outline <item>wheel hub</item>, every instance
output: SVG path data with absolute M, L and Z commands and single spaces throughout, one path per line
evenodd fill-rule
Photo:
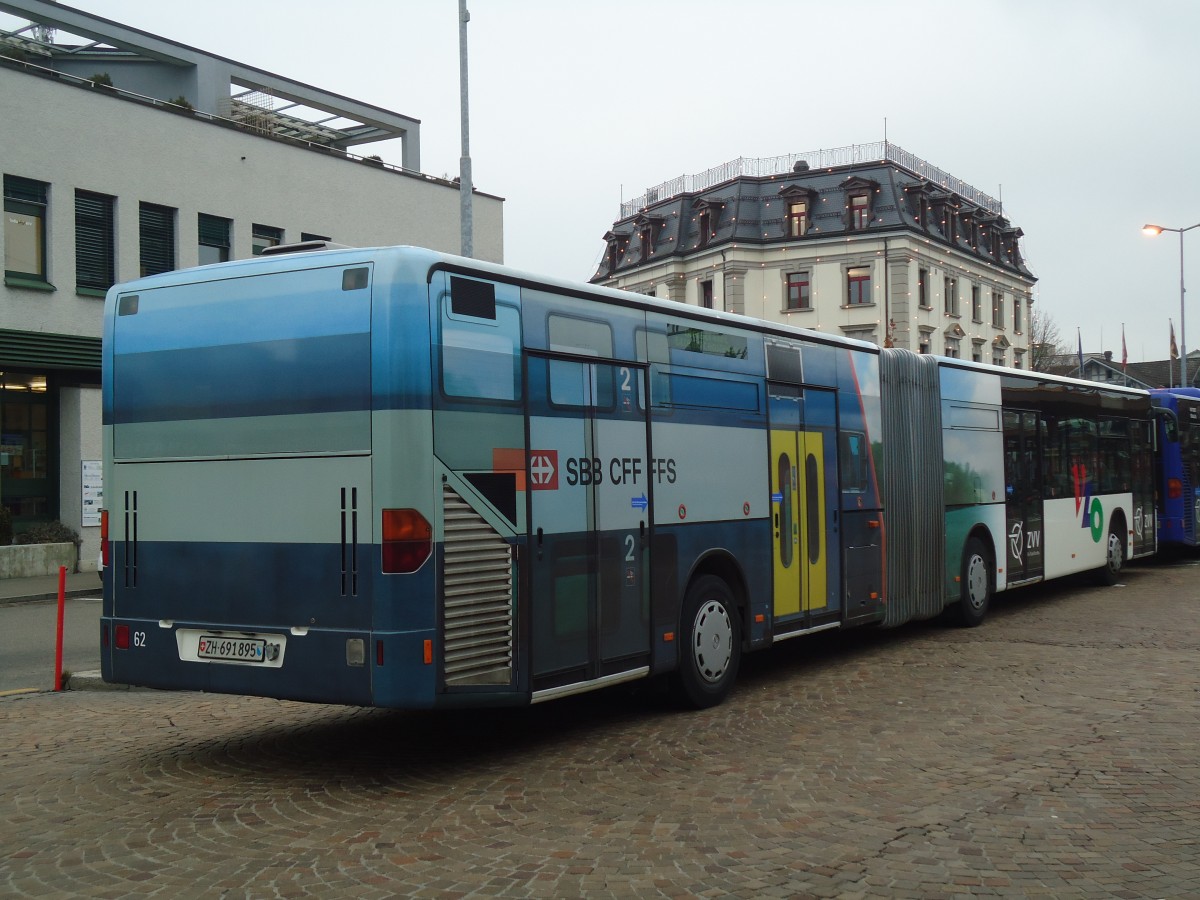
M 697 671 L 706 682 L 715 683 L 721 679 L 729 664 L 732 652 L 733 627 L 726 609 L 720 602 L 710 601 L 701 605 L 696 617 L 694 632 L 695 636 L 694 655 Z

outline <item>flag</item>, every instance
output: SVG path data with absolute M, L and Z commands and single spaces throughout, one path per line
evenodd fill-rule
M 1170 322 L 1170 359 L 1174 360 L 1179 358 L 1179 353 L 1177 345 L 1173 326 L 1173 322 Z
M 1124 330 L 1124 325 L 1122 325 L 1122 370 L 1124 374 L 1127 368 L 1128 358 L 1126 342 Z
M 1079 330 L 1077 327 L 1078 351 L 1078 377 L 1083 378 L 1083 373 L 1084 359 L 1082 350 L 1081 335 Z

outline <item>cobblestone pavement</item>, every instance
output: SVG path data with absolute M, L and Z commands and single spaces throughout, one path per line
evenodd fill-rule
M 151 692 L 44 693 L 0 698 L 0 894 L 7 896 L 301 897 L 305 896 L 736 897 L 865 896 L 944 897 L 964 895 L 1200 897 L 1199 567 L 1185 560 L 1169 567 L 1139 566 L 1115 589 L 1080 583 L 1016 593 L 1000 600 L 984 627 L 966 631 L 933 624 L 796 640 L 748 658 L 735 696 L 711 712 L 679 713 L 657 699 L 618 691 L 513 711 L 436 714 L 352 709 L 243 698 Z

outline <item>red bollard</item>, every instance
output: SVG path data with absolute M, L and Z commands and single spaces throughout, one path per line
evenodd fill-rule
M 63 654 L 66 573 L 66 566 L 60 566 L 59 571 L 57 626 L 55 676 L 54 689 L 57 692 L 62 690 Z

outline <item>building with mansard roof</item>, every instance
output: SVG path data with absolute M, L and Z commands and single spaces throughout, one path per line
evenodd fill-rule
M 621 216 L 604 236 L 607 249 L 591 282 L 912 350 L 1020 368 L 1028 367 L 1030 305 L 1035 277 L 1024 262 L 1019 241 L 1023 233 L 1005 216 L 1001 202 L 892 144 L 882 142 L 764 159 L 739 159 L 697 175 L 680 177 L 622 205 Z
M 459 184 L 420 173 L 420 120 L 46 0 L 0 0 L 0 167 L 3 177 L 4 217 L 0 240 L 6 266 L 0 292 L 0 502 L 13 515 L 17 530 L 58 518 L 83 536 L 82 566 L 97 559 L 101 441 L 100 367 L 103 299 L 109 286 L 144 275 L 257 254 L 270 245 L 312 239 L 356 246 L 415 244 L 451 253 L 461 249 Z M 476 191 L 473 206 L 475 256 L 502 263 L 502 198 Z

